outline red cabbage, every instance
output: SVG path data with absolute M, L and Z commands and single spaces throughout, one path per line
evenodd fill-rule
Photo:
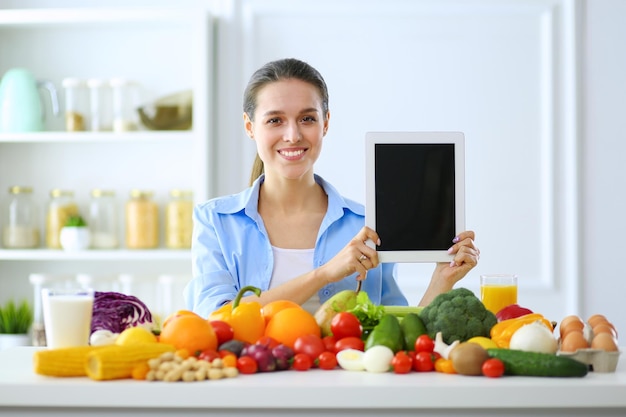
M 114 333 L 120 333 L 125 329 L 130 327 L 141 326 L 152 330 L 154 325 L 151 313 L 145 304 L 135 296 L 114 292 L 95 292 L 91 328 L 91 333 L 100 330 L 108 330 Z

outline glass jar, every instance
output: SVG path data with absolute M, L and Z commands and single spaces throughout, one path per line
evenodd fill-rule
M 111 92 L 109 84 L 102 79 L 97 79 L 95 78 L 87 80 L 87 86 L 89 87 L 90 109 L 90 130 L 94 132 L 103 131 L 112 131 L 112 109 Z
M 113 107 L 113 122 L 112 124 L 114 132 L 123 132 L 137 130 L 138 123 L 137 114 L 135 110 L 138 103 L 137 92 L 137 86 L 135 82 L 121 78 L 115 78 L 110 80 L 110 85 L 112 89 Z
M 79 215 L 79 211 L 78 206 L 74 200 L 74 192 L 69 190 L 55 189 L 50 191 L 50 200 L 48 204 L 48 208 L 46 218 L 46 247 L 53 249 L 61 249 L 60 238 L 60 231 L 65 225 L 68 217 Z
M 193 192 L 188 190 L 183 190 L 175 189 L 170 191 L 170 199 L 166 206 L 165 221 L 165 232 L 166 236 L 165 241 L 167 247 L 171 249 L 177 249 L 190 248 L 192 235 L 193 221 L 192 217 L 193 207 Z
M 89 219 L 87 223 L 90 229 L 91 237 L 91 247 L 95 249 L 113 249 L 119 246 L 118 234 L 117 232 L 118 226 L 117 205 L 115 191 L 98 189 L 91 190 L 91 199 L 89 207 Z
M 157 204 L 153 200 L 153 191 L 148 191 L 135 189 L 130 191 L 130 199 L 127 201 L 125 210 L 126 218 L 126 246 L 130 249 L 147 249 L 156 248 L 159 243 L 159 231 L 158 208 Z
M 9 188 L 9 198 L 5 210 L 5 218 L 3 234 L 3 246 L 6 248 L 35 248 L 39 246 L 40 242 L 40 230 L 38 222 L 38 212 L 37 207 L 32 198 L 32 187 L 13 186 Z
M 62 82 L 65 93 L 65 119 L 66 131 L 71 132 L 82 131 L 86 131 L 86 118 L 88 111 L 88 105 L 86 83 L 85 81 L 75 78 L 65 78 Z

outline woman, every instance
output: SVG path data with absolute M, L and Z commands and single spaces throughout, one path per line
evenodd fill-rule
M 379 242 L 377 233 L 364 225 L 364 206 L 342 197 L 334 187 L 314 173 L 314 165 L 321 153 L 323 141 L 329 127 L 328 91 L 324 80 L 316 69 L 297 59 L 284 59 L 268 63 L 253 74 L 244 93 L 244 127 L 249 137 L 256 142 L 257 156 L 253 170 L 250 187 L 238 194 L 214 199 L 197 206 L 194 211 L 193 278 L 185 290 L 186 306 L 204 317 L 232 300 L 240 288 L 251 284 L 263 290 L 259 298 L 255 295 L 244 296 L 243 301 L 254 299 L 262 304 L 281 299 L 293 300 L 313 312 L 332 295 L 342 290 L 356 288 L 358 279 L 373 302 L 386 305 L 406 305 L 407 301 L 396 282 L 394 264 L 380 264 L 375 250 L 366 245 L 366 241 Z M 477 264 L 479 251 L 474 244 L 474 232 L 466 231 L 453 238 L 449 252 L 455 256 L 452 263 L 438 263 L 420 305 L 427 305 L 436 295 L 449 290 Z

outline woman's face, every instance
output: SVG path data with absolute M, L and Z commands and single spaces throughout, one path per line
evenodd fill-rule
M 256 141 L 258 154 L 263 162 L 266 175 L 276 174 L 288 179 L 298 179 L 313 173 L 313 166 L 321 152 L 323 138 L 328 127 L 328 116 L 323 114 L 321 98 L 316 87 L 303 81 L 295 79 L 290 79 L 269 83 L 258 92 L 257 103 L 253 123 L 244 112 L 245 127 L 249 136 Z

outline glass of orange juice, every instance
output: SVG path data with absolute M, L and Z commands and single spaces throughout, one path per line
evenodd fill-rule
M 480 275 L 480 286 L 481 300 L 487 309 L 495 314 L 501 309 L 509 305 L 517 303 L 517 275 L 513 274 L 493 274 L 489 275 Z

